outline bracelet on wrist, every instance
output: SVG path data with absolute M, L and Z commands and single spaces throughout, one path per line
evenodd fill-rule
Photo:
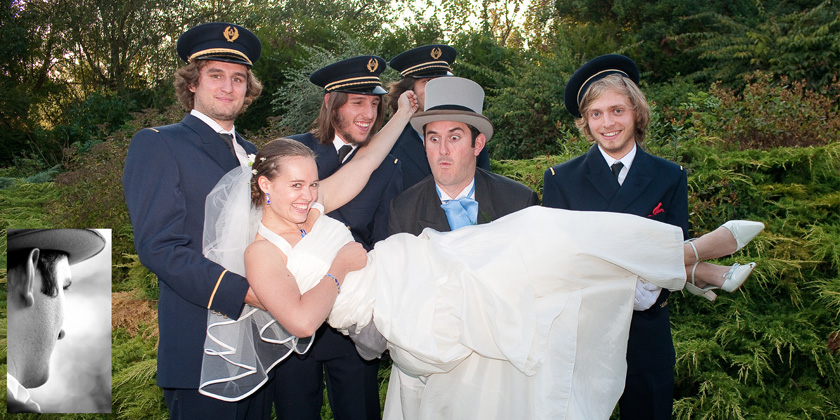
M 331 274 L 327 273 L 326 275 L 334 280 L 339 293 L 340 293 L 341 290 L 341 286 L 338 279 L 334 276 Z

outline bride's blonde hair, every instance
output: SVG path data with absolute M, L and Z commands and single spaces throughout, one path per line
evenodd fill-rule
M 286 138 L 280 138 L 271 141 L 264 146 L 257 154 L 252 167 L 251 192 L 251 196 L 252 204 L 256 207 L 261 206 L 265 200 L 265 192 L 261 190 L 257 181 L 260 176 L 264 176 L 269 180 L 273 180 L 282 173 L 282 166 L 280 160 L 286 157 L 307 157 L 315 159 L 315 154 L 309 147 L 298 141 Z

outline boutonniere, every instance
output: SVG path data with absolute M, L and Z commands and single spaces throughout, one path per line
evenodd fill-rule
M 481 218 L 484 222 L 485 223 L 489 223 L 493 221 L 494 219 L 490 217 L 487 213 L 482 211 L 481 213 L 480 211 Z M 477 222 L 476 224 L 478 224 Z
M 648 217 L 652 217 L 664 212 L 666 211 L 662 208 L 662 204 L 661 202 L 653 209 L 652 214 L 648 215 Z

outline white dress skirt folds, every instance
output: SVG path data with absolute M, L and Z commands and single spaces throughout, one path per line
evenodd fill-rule
M 427 228 L 419 236 L 396 234 L 378 243 L 368 255 L 367 267 L 347 275 L 329 317 L 328 324 L 340 330 L 363 327 L 372 321 L 388 343 L 390 355 L 401 374 L 426 380 L 450 371 L 463 377 L 447 380 L 470 387 L 470 375 L 481 375 L 481 383 L 500 384 L 496 389 L 452 389 L 464 411 L 474 414 L 481 401 L 504 400 L 504 408 L 520 418 L 608 419 L 623 390 L 626 368 L 626 348 L 637 277 L 672 291 L 684 287 L 683 232 L 676 227 L 629 214 L 566 211 L 535 206 L 522 210 L 486 224 L 469 226 L 445 234 Z M 236 323 L 210 312 L 200 392 L 225 400 L 238 400 L 250 394 L 265 381 L 266 371 L 293 352 L 304 352 L 311 340 L 292 337 L 265 312 L 247 307 Z M 292 247 L 278 236 L 269 239 L 288 256 L 288 269 L 293 273 L 303 293 L 321 282 L 339 248 L 353 239 L 347 227 L 323 214 L 303 239 Z M 430 399 L 408 394 L 387 398 L 402 398 L 402 407 L 413 411 L 404 417 L 459 418 L 457 402 L 440 398 Z M 515 369 L 479 370 L 457 366 L 467 358 L 500 360 L 511 364 Z M 507 384 L 517 384 L 512 395 L 498 394 Z M 414 402 L 421 397 L 423 408 L 411 407 Z M 323 207 L 316 204 L 312 208 L 323 213 Z

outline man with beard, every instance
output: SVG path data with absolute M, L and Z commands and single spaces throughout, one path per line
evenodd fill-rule
M 325 324 L 316 333 L 312 347 L 307 354 L 289 358 L 274 371 L 277 378 L 296 378 L 288 385 L 278 380 L 275 387 L 275 403 L 277 411 L 285 414 L 284 419 L 320 419 L 324 380 L 325 376 L 330 407 L 339 419 L 380 419 L 378 383 L 378 359 L 368 361 L 360 357 L 352 340 Z M 382 95 L 386 94 L 379 77 L 386 67 L 385 60 L 376 56 L 357 56 L 324 67 L 311 74 L 310 81 L 325 90 L 323 102 L 312 132 L 289 137 L 303 143 L 315 151 L 320 179 L 325 179 L 339 169 L 342 164 L 352 159 L 355 149 L 366 144 L 382 125 L 384 117 Z M 367 184 L 358 196 L 342 207 L 328 214 L 348 226 L 354 238 L 369 251 L 377 241 L 388 237 L 388 213 L 391 199 L 402 191 L 402 175 L 399 161 L 389 155 L 371 176 Z
M 247 155 L 256 153 L 255 146 L 241 137 L 235 130 L 234 121 L 261 92 L 262 86 L 250 69 L 261 54 L 261 43 L 255 35 L 242 26 L 214 21 L 188 30 L 177 41 L 177 52 L 186 65 L 177 70 L 174 83 L 176 96 L 188 113 L 180 123 L 140 130 L 133 138 L 127 154 L 122 182 L 133 229 L 135 246 L 141 262 L 158 277 L 160 292 L 158 315 L 160 335 L 157 362 L 157 383 L 162 389 L 172 419 L 269 419 L 270 394 L 258 392 L 238 402 L 226 402 L 200 394 L 198 390 L 203 355 L 208 310 L 235 319 L 239 317 L 245 303 L 261 307 L 245 279 L 202 256 L 206 196 L 229 170 L 249 164 Z

